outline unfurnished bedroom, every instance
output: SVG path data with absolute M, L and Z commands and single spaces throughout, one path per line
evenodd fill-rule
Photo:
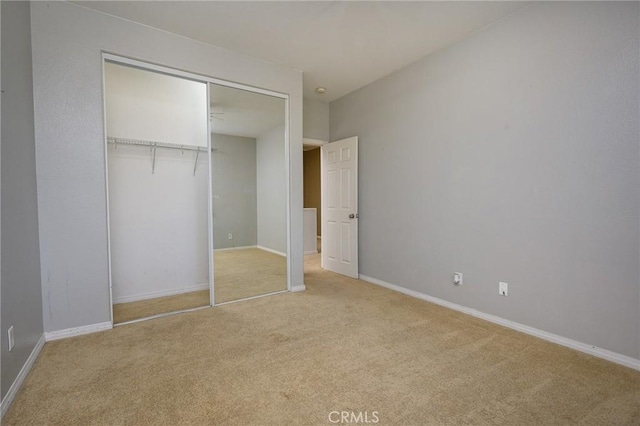
M 0 6 L 1 82 L 0 221 L 0 420 L 8 425 L 640 425 L 640 3 L 636 1 L 414 1 L 177 1 L 1 1 Z

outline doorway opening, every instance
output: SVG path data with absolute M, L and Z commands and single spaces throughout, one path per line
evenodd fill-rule
M 322 248 L 322 233 L 321 216 L 322 212 L 321 157 L 321 146 L 328 142 L 318 140 L 305 138 L 303 141 L 303 204 L 304 208 L 303 213 L 303 244 L 305 260 L 305 270 L 310 270 L 320 267 L 321 259 L 320 255 Z
M 352 137 L 329 143 L 304 138 L 303 170 L 304 182 L 304 232 L 305 272 L 311 272 L 318 269 L 324 269 L 354 278 L 359 278 L 358 259 L 359 255 L 358 238 L 358 137 Z M 317 233 L 315 245 L 313 236 Z
M 303 153 L 303 169 L 304 191 L 304 255 L 311 255 L 321 253 L 321 184 L 320 147 L 314 147 L 308 148 L 305 146 Z

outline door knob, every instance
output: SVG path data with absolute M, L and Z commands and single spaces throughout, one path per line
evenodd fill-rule
M 355 218 L 355 215 L 354 214 L 350 214 L 349 217 L 351 219 Z

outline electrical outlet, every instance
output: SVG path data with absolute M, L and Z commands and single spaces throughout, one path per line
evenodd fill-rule
M 508 296 L 508 283 L 504 282 L 499 282 L 499 294 L 503 296 Z
M 228 235 L 228 239 L 231 240 L 233 239 L 233 237 L 232 233 L 229 233 Z
M 459 272 L 454 272 L 453 277 L 453 284 L 456 285 L 462 285 L 463 283 L 463 274 Z
M 8 330 L 8 350 L 11 352 L 14 346 L 14 328 L 12 325 Z

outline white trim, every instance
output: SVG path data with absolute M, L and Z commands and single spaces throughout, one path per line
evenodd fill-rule
M 328 143 L 328 141 L 307 138 L 303 138 L 303 152 L 311 151 L 319 148 Z
M 229 81 L 197 73 L 181 70 L 167 66 L 145 61 L 138 60 L 133 58 L 103 51 L 103 58 L 108 61 L 128 65 L 139 68 L 179 77 L 199 82 L 208 83 L 213 83 L 227 87 L 234 88 L 284 99 L 288 99 L 289 95 L 285 93 L 278 92 L 244 84 Z
M 110 321 L 100 323 L 77 327 L 60 330 L 49 332 L 45 332 L 44 335 L 46 342 L 52 341 L 98 332 L 112 329 L 114 327 Z
M 24 382 L 38 357 L 45 343 L 45 335 L 43 334 L 38 341 L 9 389 L 7 393 L 0 403 L 0 418 L 4 417 L 4 416 Z
M 291 288 L 293 289 L 289 290 L 292 292 L 301 292 L 306 290 L 306 286 L 303 284 L 299 285 L 297 285 Z
M 316 250 L 304 251 L 304 255 L 309 255 L 318 254 L 317 248 Z
M 193 308 L 175 311 L 163 313 L 141 318 L 136 319 L 115 324 L 114 323 L 114 327 L 136 323 L 145 321 L 174 315 L 184 313 L 191 312 L 203 309 L 211 308 L 211 306 L 207 305 L 205 306 L 201 306 Z
M 211 99 L 210 101 L 211 84 L 207 82 L 206 87 L 207 104 L 206 108 L 207 116 L 207 147 L 208 181 L 207 186 L 208 190 L 207 199 L 208 216 L 207 220 L 208 232 L 208 267 L 209 301 L 209 305 L 213 307 L 215 303 L 214 278 L 214 252 L 213 221 L 213 177 L 212 142 L 211 137 L 212 125 L 210 117 L 211 115 Z
M 321 140 L 308 138 L 303 138 L 303 145 L 320 147 L 328 143 L 328 141 Z
M 108 151 L 107 128 L 106 85 L 106 76 L 105 67 L 106 61 L 104 53 L 101 63 L 102 79 L 103 117 L 104 153 L 105 190 L 105 198 L 107 230 L 107 267 L 109 291 L 110 315 L 110 320 L 112 324 L 114 317 L 113 308 L 113 294 L 112 265 L 111 246 L 110 203 L 109 194 Z
M 291 159 L 292 157 L 291 152 L 293 145 L 291 142 L 291 123 L 290 98 L 288 94 L 285 98 L 285 155 L 285 179 L 286 201 L 286 254 L 284 254 L 286 261 L 286 272 L 287 290 L 291 291 L 294 285 L 292 279 L 292 259 L 291 255 L 292 251 L 292 197 L 291 172 L 292 164 Z M 302 233 L 302 222 L 300 228 L 301 235 Z M 305 264 L 303 260 L 302 265 Z
M 275 295 L 287 293 L 290 291 L 288 290 L 282 290 L 280 291 L 279 291 L 252 296 L 244 298 L 218 303 L 216 306 L 220 306 L 239 302 L 256 299 Z
M 250 246 L 244 246 L 225 248 L 216 249 L 213 251 L 217 252 L 222 251 L 232 251 L 239 250 L 254 249 L 259 247 L 256 245 L 252 245 Z
M 152 299 L 162 297 L 170 296 L 204 290 L 210 289 L 210 283 L 203 283 L 203 284 L 166 290 L 156 291 L 148 293 L 125 296 L 114 298 L 113 303 L 116 304 L 133 302 Z
M 479 318 L 554 343 L 600 358 L 640 371 L 640 359 L 636 359 L 625 355 L 574 340 L 525 325 L 490 314 L 486 313 L 425 294 L 417 291 L 408 289 L 374 278 L 360 274 L 359 278 L 364 281 L 377 285 L 423 300 Z
M 326 198 L 324 193 L 325 189 L 324 166 L 325 168 L 324 159 L 324 148 L 321 147 L 320 156 L 320 168 L 321 200 L 320 204 L 321 216 L 321 226 L 320 230 L 322 235 L 326 235 L 326 231 L 324 222 L 325 208 Z M 321 253 L 320 260 L 320 268 L 324 270 L 324 261 L 325 243 L 325 239 L 321 238 L 320 241 L 320 249 Z
M 257 245 L 256 248 L 272 253 L 285 257 L 287 256 L 286 253 L 285 253 L 272 249 L 262 246 Z M 288 275 L 290 275 L 289 273 Z M 289 285 L 288 287 L 290 287 Z

